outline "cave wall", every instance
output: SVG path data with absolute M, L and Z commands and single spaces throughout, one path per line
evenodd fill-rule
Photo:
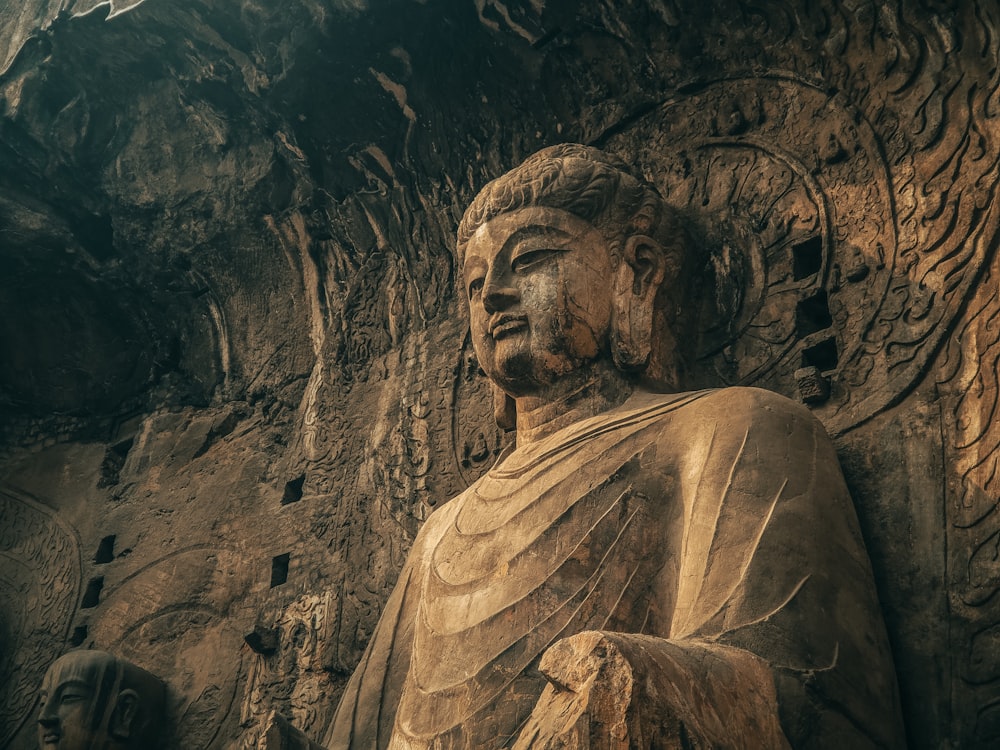
M 0 748 L 33 748 L 33 692 L 48 662 L 73 645 L 111 649 L 164 678 L 170 690 L 173 747 L 255 747 L 265 713 L 275 708 L 313 736 L 321 736 L 423 518 L 488 467 L 505 439 L 492 423 L 490 398 L 465 336 L 465 313 L 454 298 L 454 231 L 463 210 L 481 185 L 544 145 L 570 140 L 600 145 L 635 163 L 688 218 L 698 243 L 722 245 L 741 272 L 741 295 L 732 327 L 704 332 L 699 384 L 747 383 L 806 399 L 835 437 L 872 558 L 895 655 L 910 743 L 915 747 L 992 747 L 1000 737 L 1000 570 L 997 566 L 997 278 L 998 46 L 1000 16 L 990 2 L 567 2 L 298 0 L 290 3 L 146 0 L 138 5 L 27 3 L 0 19 L 0 400 L 0 637 Z

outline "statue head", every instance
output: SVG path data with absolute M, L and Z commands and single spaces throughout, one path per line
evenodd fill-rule
M 693 302 L 702 276 L 677 213 L 665 203 L 651 185 L 633 175 L 622 161 L 595 148 L 574 144 L 564 144 L 542 149 L 513 170 L 486 185 L 467 210 L 458 229 L 458 252 L 470 314 L 473 342 L 485 373 L 506 393 L 517 397 L 519 390 L 600 359 L 610 359 L 627 377 L 659 390 L 676 390 L 695 347 Z M 535 321 L 524 320 L 519 308 L 538 307 Z
M 162 682 L 152 674 L 126 661 L 101 651 L 81 650 L 68 653 L 56 660 L 46 672 L 40 691 L 40 711 L 38 717 L 39 747 L 43 749 L 74 750 L 145 750 L 156 747 L 159 741 L 165 708 L 165 688 Z

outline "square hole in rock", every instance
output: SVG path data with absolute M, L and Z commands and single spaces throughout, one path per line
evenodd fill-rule
M 793 278 L 798 281 L 818 272 L 822 266 L 822 238 L 817 236 L 796 244 L 792 246 L 793 266 Z
M 295 479 L 291 480 L 286 483 L 281 501 L 281 505 L 286 505 L 300 501 L 303 495 L 303 487 L 306 477 L 304 474 Z
M 837 345 L 834 338 L 830 337 L 819 342 L 807 348 L 802 351 L 802 364 L 806 367 L 810 366 L 817 368 L 820 372 L 836 369 L 839 359 Z
M 799 301 L 796 308 L 796 333 L 800 338 L 816 332 L 830 327 L 833 323 L 828 303 L 828 298 L 825 290 L 820 290 L 811 296 Z
M 290 558 L 290 553 L 284 553 L 284 554 L 273 557 L 272 561 L 270 587 L 273 588 L 285 583 L 288 577 L 289 562 Z
M 92 578 L 88 584 L 81 603 L 81 608 L 91 608 L 96 607 L 100 600 L 100 596 L 103 586 L 104 579 L 102 575 L 101 577 Z
M 103 538 L 99 544 L 94 560 L 95 564 L 106 564 L 111 562 L 114 558 L 114 551 L 115 535 L 108 535 Z
M 82 645 L 88 636 L 88 629 L 87 625 L 81 625 L 74 628 L 73 632 L 69 640 L 70 645 L 73 647 L 78 647 Z

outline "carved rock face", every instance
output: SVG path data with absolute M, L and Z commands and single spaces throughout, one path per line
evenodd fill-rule
M 47 673 L 41 689 L 38 735 L 39 747 L 43 749 L 54 748 L 61 750 L 85 750 L 107 737 L 105 732 L 91 730 L 90 721 L 94 706 L 95 689 L 92 683 L 65 661 L 59 661 Z
M 605 238 L 592 224 L 566 211 L 547 207 L 527 207 L 503 214 L 483 224 L 469 241 L 463 266 L 464 282 L 469 304 L 472 340 L 482 368 L 490 379 L 513 396 L 526 396 L 607 354 L 611 325 L 611 288 L 614 263 Z

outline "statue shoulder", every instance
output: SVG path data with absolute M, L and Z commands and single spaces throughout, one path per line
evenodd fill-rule
M 822 426 L 806 406 L 775 392 L 755 387 L 733 386 L 703 392 L 703 397 L 691 401 L 690 407 L 703 418 L 714 418 L 726 423 L 735 425 L 741 423 L 752 424 L 757 427 L 792 423 L 813 425 L 824 431 Z
M 453 525 L 455 517 L 460 509 L 467 493 L 463 492 L 432 511 L 421 525 L 410 551 L 410 561 L 420 559 L 425 552 L 433 549 L 449 527 Z
M 729 387 L 682 394 L 679 407 L 661 417 L 663 445 L 673 445 L 686 454 L 699 456 L 706 445 L 711 444 L 717 449 L 740 450 L 747 446 L 760 446 L 769 455 L 802 456 L 804 452 L 830 454 L 833 444 L 823 425 L 804 405 L 772 391 L 750 387 Z

